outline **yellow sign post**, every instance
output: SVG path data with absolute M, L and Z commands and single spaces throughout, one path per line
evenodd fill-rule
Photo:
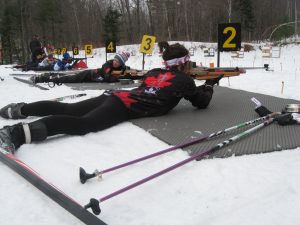
M 67 48 L 62 48 L 61 53 L 62 55 L 67 52 Z
M 151 54 L 153 51 L 156 38 L 155 36 L 144 35 L 142 39 L 142 42 L 140 48 L 140 52 L 147 54 Z
M 73 55 L 74 56 L 79 54 L 79 48 L 74 46 L 72 49 Z
M 93 48 L 91 44 L 86 45 L 84 47 L 85 55 L 87 56 L 91 56 L 93 53 Z
M 144 62 L 145 54 L 151 54 L 153 51 L 156 38 L 155 36 L 145 35 L 143 35 L 142 42 L 140 48 L 140 52 L 144 53 L 143 54 L 143 58 L 142 67 L 143 71 L 144 69 L 145 60 Z

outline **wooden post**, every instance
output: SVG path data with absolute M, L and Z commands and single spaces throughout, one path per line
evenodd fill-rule
M 145 53 L 143 53 L 142 66 L 142 70 L 144 70 L 145 60 Z

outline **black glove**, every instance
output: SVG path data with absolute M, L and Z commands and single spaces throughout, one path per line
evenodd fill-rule
M 217 77 L 212 79 L 206 80 L 205 85 L 212 86 L 213 86 L 219 82 L 221 78 L 222 79 L 224 76 L 224 74 L 221 74 L 221 75 Z
M 208 88 L 204 85 L 196 87 L 196 91 L 195 95 L 190 98 L 192 105 L 200 109 L 206 108 L 209 104 L 212 97 L 213 91 L 213 89 L 212 88 Z
M 293 114 L 286 114 L 282 115 L 278 117 L 275 119 L 278 123 L 278 124 L 283 126 L 288 125 L 296 124 L 297 122 L 298 121 L 294 119 L 292 115 Z

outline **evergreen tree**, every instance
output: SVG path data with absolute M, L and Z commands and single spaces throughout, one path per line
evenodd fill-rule
M 276 30 L 273 34 L 271 39 L 274 40 L 282 40 L 280 39 L 291 37 L 294 33 L 294 28 L 293 26 L 285 25 L 277 29 Z M 280 24 L 288 23 L 289 21 L 288 17 L 283 17 L 285 18 L 281 18 L 281 20 Z
M 252 0 L 236 0 L 234 3 L 234 9 L 237 13 L 237 18 L 239 18 L 242 28 L 244 31 L 248 32 L 249 38 L 250 41 L 250 33 L 254 30 L 255 26 L 255 19 L 253 9 L 253 4 Z
M 12 63 L 15 59 L 14 55 L 15 57 L 19 53 L 19 49 L 16 48 L 16 44 L 19 40 L 17 30 L 18 32 L 17 19 L 17 13 L 16 8 L 12 1 L 4 5 L 3 13 L 1 17 L 0 24 L 0 29 L 2 44 L 2 50 L 4 59 L 4 63 Z
M 39 0 L 36 5 L 36 18 L 39 22 L 39 27 L 41 28 L 42 32 L 41 36 L 43 37 L 43 44 L 47 44 L 47 42 L 51 42 L 51 44 L 58 44 L 57 36 L 57 32 L 61 30 L 56 29 L 56 25 L 59 24 L 64 25 L 64 21 L 63 18 L 61 18 L 59 13 L 61 5 L 60 1 L 54 0 Z
M 119 24 L 119 19 L 121 16 L 121 15 L 118 11 L 113 9 L 110 7 L 109 7 L 105 16 L 103 20 L 104 31 L 103 36 L 105 42 L 107 41 L 111 41 L 118 42 L 119 40 L 118 36 L 120 23 Z
M 253 31 L 255 22 L 254 14 L 253 13 L 253 9 L 252 0 L 241 0 L 240 7 L 242 18 L 242 23 L 244 27 L 245 30 L 251 32 L 249 31 Z

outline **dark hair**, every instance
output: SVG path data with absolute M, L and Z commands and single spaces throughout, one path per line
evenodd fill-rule
M 185 56 L 189 54 L 189 51 L 182 45 L 178 43 L 174 43 L 176 44 L 169 45 L 169 43 L 165 41 L 163 41 L 158 43 L 159 48 L 162 53 L 162 57 L 165 61 L 170 60 L 176 58 L 180 58 Z

